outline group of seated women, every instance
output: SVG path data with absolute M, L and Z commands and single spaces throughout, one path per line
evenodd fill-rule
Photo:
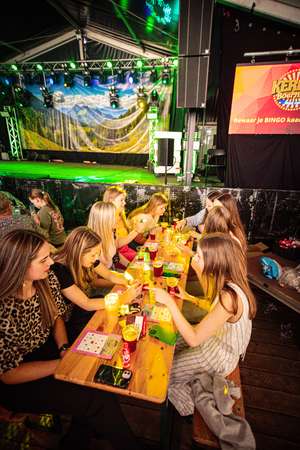
M 120 303 L 129 303 L 141 293 L 142 282 L 130 283 L 123 273 L 115 270 L 115 266 L 126 267 L 136 254 L 136 246 L 144 244 L 150 230 L 157 225 L 168 204 L 167 198 L 161 194 L 154 194 L 146 204 L 130 213 L 127 221 L 125 214 L 126 192 L 119 185 L 106 189 L 103 199 L 92 206 L 86 226 L 77 227 L 65 238 L 61 215 L 47 193 L 32 191 L 29 197 L 36 207 L 46 213 L 36 219 L 50 231 L 54 222 L 61 238 L 52 242 L 58 249 L 52 256 L 47 238 L 28 230 L 17 230 L 7 233 L 0 242 L 0 406 L 9 410 L 36 414 L 45 413 L 72 415 L 72 423 L 60 442 L 60 449 L 89 449 L 95 432 L 100 431 L 110 442 L 115 449 L 144 448 L 130 428 L 113 394 L 103 391 L 56 380 L 53 376 L 56 367 L 95 311 L 104 308 L 103 289 L 109 289 L 115 284 L 124 285 L 124 292 L 120 296 Z M 180 334 L 176 347 L 169 385 L 169 398 L 182 415 L 191 415 L 190 383 L 198 373 L 228 375 L 235 367 L 239 358 L 245 351 L 250 340 L 251 324 L 256 312 L 256 303 L 247 281 L 245 255 L 247 243 L 234 198 L 231 194 L 217 193 L 206 198 L 206 210 L 177 223 L 179 228 L 188 225 L 196 226 L 200 236 L 196 253 L 180 246 L 181 251 L 190 251 L 193 256 L 192 266 L 200 281 L 203 295 L 196 298 L 180 288 L 178 296 L 195 306 L 201 321 L 196 327 L 192 326 L 180 311 L 174 298 L 163 289 L 153 288 L 155 299 L 169 308 Z M 47 212 L 52 217 L 48 220 L 44 219 Z

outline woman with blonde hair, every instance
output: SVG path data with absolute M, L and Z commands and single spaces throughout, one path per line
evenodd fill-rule
M 127 450 L 143 448 L 128 424 L 114 394 L 100 390 L 61 381 L 54 378 L 53 374 L 60 361 L 65 355 L 69 346 L 65 327 L 62 317 L 65 307 L 59 288 L 59 284 L 54 274 L 50 269 L 53 261 L 50 257 L 50 248 L 45 238 L 39 234 L 28 230 L 14 230 L 3 237 L 0 242 L 0 402 L 2 408 L 20 413 L 64 415 L 72 416 L 70 427 L 60 440 L 59 445 L 60 450 L 89 450 L 96 430 L 104 435 L 115 450 Z
M 66 239 L 66 235 L 63 224 L 64 220 L 58 207 L 54 203 L 48 193 L 37 189 L 33 189 L 30 194 L 29 197 L 30 202 L 39 210 L 38 214 L 33 216 L 38 225 L 49 233 L 49 241 L 53 246 L 57 248 L 61 247 Z
M 102 295 L 95 298 L 91 297 L 90 298 L 92 287 L 111 287 L 115 284 L 120 284 L 126 286 L 127 290 L 120 295 L 120 303 L 129 303 L 140 294 L 142 287 L 141 283 L 137 283 L 127 289 L 129 282 L 124 275 L 109 270 L 99 259 L 102 249 L 102 245 L 100 237 L 90 228 L 82 226 L 73 230 L 67 238 L 62 249 L 55 254 L 53 258 L 55 263 L 52 268 L 60 284 L 60 289 L 68 308 L 65 318 L 67 330 L 71 341 L 75 339 L 90 319 L 96 310 L 105 309 L 104 299 Z
M 206 236 L 198 242 L 197 252 L 192 263 L 204 291 L 204 299 L 199 299 L 188 294 L 181 288 L 178 296 L 193 303 L 197 303 L 203 310 L 203 318 L 195 328 L 189 324 L 180 311 L 173 297 L 164 290 L 156 288 L 153 289 L 155 299 L 169 308 L 173 319 L 180 333 L 176 346 L 169 382 L 168 397 L 182 416 L 193 414 L 194 406 L 191 395 L 191 382 L 199 375 L 205 373 L 212 377 L 217 374 L 224 378 L 233 371 L 238 363 L 240 356 L 245 354 L 251 336 L 252 326 L 252 321 L 255 316 L 257 307 L 255 298 L 249 286 L 247 278 L 247 268 L 244 253 L 240 245 L 230 236 L 218 233 Z
M 121 253 L 117 252 L 119 248 L 126 244 L 136 236 L 144 229 L 144 225 L 140 223 L 137 224 L 135 229 L 131 233 L 131 234 L 123 238 L 116 237 L 114 230 L 115 230 L 117 217 L 117 210 L 115 205 L 111 202 L 99 201 L 94 204 L 91 209 L 90 212 L 87 226 L 96 232 L 100 237 L 102 241 L 102 252 L 99 259 L 109 270 L 112 267 L 114 263 L 120 262 L 123 267 L 127 267 L 130 261 Z
M 136 225 L 136 224 L 140 222 L 144 223 L 145 227 L 143 234 L 138 235 L 134 240 L 142 246 L 146 240 L 150 230 L 154 228 L 157 224 L 160 218 L 165 212 L 166 208 L 168 204 L 168 200 L 166 196 L 160 193 L 155 193 L 157 194 L 153 194 L 148 202 L 142 206 L 134 210 L 129 214 L 128 219 L 129 229 L 133 229 Z
M 229 193 L 223 193 L 214 200 L 214 206 L 218 206 L 225 207 L 230 213 L 232 220 L 233 225 L 235 225 L 239 230 L 239 235 L 238 239 L 240 240 L 242 247 L 245 252 L 247 251 L 247 241 L 245 233 L 240 217 L 237 206 L 237 203 L 234 197 L 234 196 Z
M 118 250 L 119 254 L 122 254 L 128 261 L 132 261 L 138 253 L 135 250 L 136 245 L 134 245 L 133 241 L 137 236 L 137 229 L 133 229 L 130 233 L 127 221 L 125 212 L 126 198 L 127 194 L 124 188 L 118 185 L 114 186 L 107 188 L 103 196 L 103 202 L 110 202 L 114 204 L 116 208 L 117 216 L 115 225 L 116 235 L 117 238 L 127 238 L 128 240 L 121 241 L 121 246 Z M 118 262 L 115 267 L 121 267 Z M 143 227 L 142 225 L 141 232 L 143 232 Z

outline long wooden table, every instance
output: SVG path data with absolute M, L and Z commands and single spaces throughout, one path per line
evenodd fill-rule
M 268 293 L 272 296 L 293 309 L 299 313 L 300 313 L 300 295 L 295 288 L 291 287 L 283 286 L 285 287 L 279 286 L 275 279 L 270 279 L 264 275 L 260 261 L 260 257 L 267 257 L 276 261 L 283 267 L 288 267 L 295 268 L 299 263 L 284 258 L 272 253 L 266 253 L 266 254 L 252 258 L 247 259 L 248 275 L 248 280 L 253 284 Z
M 122 343 L 120 343 L 112 359 L 108 360 L 73 352 L 72 349 L 86 329 L 90 329 L 115 334 L 122 334 L 122 328 L 120 324 L 125 319 L 120 317 L 118 322 L 113 324 L 108 322 L 105 309 L 96 312 L 74 344 L 56 368 L 54 377 L 61 380 L 104 390 L 161 404 L 166 400 L 168 384 L 175 346 L 167 344 L 149 335 L 149 331 L 155 323 L 147 320 L 147 329 L 146 338 L 138 341 L 136 351 L 131 354 L 131 362 L 130 369 L 133 373 L 128 389 L 123 389 L 100 383 L 94 382 L 94 376 L 102 363 L 122 368 Z M 180 262 L 184 264 L 184 270 L 178 284 L 184 288 L 186 283 L 190 260 L 190 256 L 181 254 L 172 257 L 165 254 L 164 248 L 160 248 L 157 255 L 164 256 L 166 261 Z M 134 279 L 140 279 L 140 271 L 129 267 L 127 271 Z M 176 332 L 176 326 L 172 323 L 160 322 L 160 326 Z M 155 286 L 166 287 L 166 278 L 159 278 L 154 280 Z M 149 303 L 149 291 L 145 293 L 144 303 Z M 176 298 L 177 303 L 181 309 L 182 299 Z M 112 291 L 119 289 L 125 286 L 116 285 Z

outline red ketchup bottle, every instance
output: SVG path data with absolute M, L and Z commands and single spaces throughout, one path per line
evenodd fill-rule
M 122 358 L 123 368 L 127 368 L 127 370 L 130 366 L 130 352 L 129 347 L 127 342 L 126 341 L 123 345 L 122 354 Z

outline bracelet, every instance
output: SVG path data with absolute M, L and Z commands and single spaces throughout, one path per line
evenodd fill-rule
M 134 231 L 138 234 L 140 233 L 135 229 L 132 231 Z
M 63 344 L 59 349 L 58 352 L 60 353 L 65 350 L 68 350 L 70 348 L 70 344 L 68 343 Z

